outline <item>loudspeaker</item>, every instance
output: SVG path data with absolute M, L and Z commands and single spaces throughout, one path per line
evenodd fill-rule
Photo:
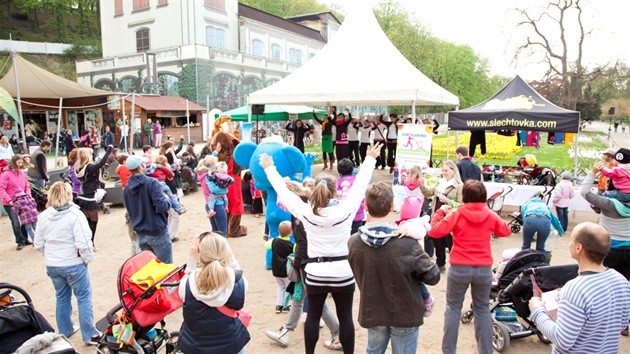
M 253 106 L 252 104 L 252 114 L 256 115 L 260 115 L 264 114 L 265 109 L 265 105 L 258 105 L 254 104 Z
M 610 107 L 608 113 L 610 115 L 614 115 L 615 113 L 615 107 Z

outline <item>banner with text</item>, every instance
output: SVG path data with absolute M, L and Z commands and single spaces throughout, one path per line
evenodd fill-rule
M 410 167 L 415 165 L 424 166 L 428 166 L 430 160 L 433 131 L 432 125 L 410 124 L 398 124 L 398 131 L 396 157 L 396 162 L 397 168 L 400 174 L 400 183 L 402 181 Z

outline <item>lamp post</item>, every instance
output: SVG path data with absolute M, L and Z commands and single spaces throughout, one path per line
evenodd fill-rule
M 608 133 L 608 140 L 610 140 L 611 136 L 612 126 L 612 122 L 613 116 L 615 112 L 615 107 L 611 106 L 609 109 L 608 113 L 610 117 Z

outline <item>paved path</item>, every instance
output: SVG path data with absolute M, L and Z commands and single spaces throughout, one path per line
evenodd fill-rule
M 630 129 L 626 129 L 623 133 L 620 125 L 617 132 L 615 134 L 614 129 L 610 132 L 610 139 L 607 137 L 604 139 L 609 141 L 612 147 L 625 148 L 630 149 Z M 590 131 L 601 131 L 608 134 L 610 125 L 606 122 L 593 122 L 587 126 L 585 130 Z

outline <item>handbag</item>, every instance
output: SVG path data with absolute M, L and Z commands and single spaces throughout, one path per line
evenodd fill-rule
M 246 328 L 248 327 L 251 321 L 251 315 L 247 312 L 244 310 L 237 310 L 231 309 L 224 305 L 216 308 L 218 311 L 225 315 L 229 317 L 236 318 L 238 318 Z
M 300 274 L 298 270 L 294 267 L 295 257 L 294 255 L 290 255 L 286 258 L 288 259 L 287 266 L 287 278 L 292 282 L 296 283 L 301 280 Z

